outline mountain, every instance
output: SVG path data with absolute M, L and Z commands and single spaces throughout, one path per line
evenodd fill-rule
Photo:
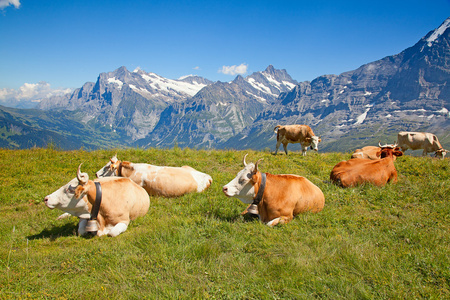
M 119 147 L 173 147 L 176 143 L 179 147 L 254 149 L 274 149 L 276 136 L 272 129 L 279 124 L 307 124 L 322 138 L 319 151 L 348 151 L 366 145 L 395 142 L 399 130 L 435 132 L 445 148 L 450 148 L 450 18 L 435 30 L 431 31 L 414 45 L 398 54 L 365 64 L 357 69 L 337 75 L 323 75 L 311 81 L 297 82 L 284 70 L 279 70 L 270 65 L 263 71 L 254 73 L 246 77 L 238 76 L 231 82 L 212 82 L 204 78 L 193 76 L 172 80 L 138 69 L 132 72 L 123 67 L 111 72 L 101 73 L 96 82 L 88 82 L 71 94 L 50 98 L 41 102 L 38 110 L 12 110 L 0 107 L 0 130 L 5 147 L 17 148 L 30 147 L 30 143 L 19 142 L 40 134 L 42 142 L 49 136 L 61 143 L 67 143 L 62 149 L 74 147 L 98 148 Z M 300 148 L 291 144 L 290 149 L 295 150 Z
M 136 145 L 143 147 L 155 146 L 162 147 L 171 147 L 176 143 L 181 147 L 196 147 L 209 148 L 214 147 L 219 143 L 224 142 L 252 124 L 260 112 L 274 103 L 280 94 L 288 91 L 298 83 L 284 70 L 277 70 L 271 65 L 261 72 L 256 72 L 246 77 L 238 76 L 230 83 L 218 82 L 209 85 L 200 90 L 196 95 L 184 102 L 170 105 L 162 113 L 160 119 L 153 132 L 146 138 L 137 141 Z
M 355 70 L 336 75 L 323 75 L 310 82 L 302 82 L 289 92 L 281 94 L 275 103 L 263 111 L 249 127 L 219 146 L 240 149 L 274 147 L 276 138 L 273 129 L 277 124 L 309 124 L 317 134 L 322 137 L 321 149 L 325 151 L 344 151 L 370 144 L 377 144 L 379 140 L 386 142 L 395 142 L 398 131 L 428 131 L 437 134 L 441 141 L 450 141 L 449 131 L 450 127 L 450 17 L 437 29 L 429 33 L 413 46 L 396 55 L 386 57 L 380 60 L 366 64 Z
M 95 123 L 99 126 L 110 127 L 111 132 L 118 132 L 128 144 L 147 135 L 153 130 L 159 119 L 160 114 L 169 104 L 182 102 L 196 94 L 201 89 L 213 82 L 197 76 L 190 76 L 177 80 L 166 79 L 154 73 L 147 73 L 140 69 L 130 72 L 123 66 L 112 72 L 101 73 L 95 83 L 87 82 L 80 88 L 75 90 L 72 94 L 61 97 L 52 97 L 40 102 L 38 109 L 47 110 L 68 110 L 73 111 L 80 116 L 79 121 L 85 124 Z

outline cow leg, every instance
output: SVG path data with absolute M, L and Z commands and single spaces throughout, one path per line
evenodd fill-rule
M 124 232 L 127 230 L 128 225 L 124 223 L 118 223 L 109 231 L 108 236 L 115 237 Z
M 422 155 L 423 156 L 427 156 L 427 151 L 428 150 L 424 149 Z
M 284 216 L 273 219 L 265 224 L 269 226 L 269 227 L 273 227 L 280 224 L 285 224 L 289 222 L 293 219 L 293 217 L 289 217 Z
M 286 154 L 287 156 L 288 154 L 287 147 L 287 143 L 283 143 L 283 147 Z
M 278 141 L 277 139 L 276 147 L 275 156 L 277 154 L 280 144 L 281 146 L 281 141 Z
M 66 212 L 66 213 L 61 214 L 57 219 L 58 220 L 64 219 L 70 216 L 72 214 L 70 214 Z
M 308 146 L 303 146 L 302 144 L 302 155 L 305 156 L 306 156 L 306 151 L 307 153 Z

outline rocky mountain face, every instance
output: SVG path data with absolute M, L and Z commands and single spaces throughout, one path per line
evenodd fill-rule
M 110 147 L 112 140 L 115 146 L 172 147 L 176 144 L 180 147 L 254 149 L 274 148 L 276 136 L 272 129 L 278 124 L 307 124 L 322 138 L 319 151 L 347 151 L 370 144 L 394 142 L 400 130 L 435 132 L 444 146 L 450 149 L 450 17 L 437 29 L 429 33 L 414 45 L 400 53 L 366 64 L 355 70 L 336 75 L 324 75 L 313 80 L 298 83 L 284 70 L 278 70 L 271 66 L 261 72 L 256 72 L 246 77 L 238 76 L 231 82 L 212 82 L 206 79 L 194 76 L 171 80 L 138 69 L 130 73 L 124 66 L 112 72 L 100 74 L 95 83 L 89 82 L 69 95 L 54 97 L 41 102 L 38 109 L 46 111 L 48 121 L 52 119 L 52 115 L 58 113 L 58 118 L 67 118 L 72 126 L 64 126 L 64 119 L 52 130 L 51 123 L 38 120 L 34 111 L 22 114 L 20 110 L 8 111 L 5 116 L 14 115 L 14 129 L 22 121 L 44 130 L 54 131 L 65 137 L 72 135 L 83 141 L 83 133 L 87 132 L 91 136 L 88 145 L 95 147 Z M 292 151 L 300 147 L 289 146 Z M 4 123 L 11 125 L 10 118 Z
M 437 29 L 428 34 L 413 46 L 400 53 L 362 66 L 355 70 L 338 75 L 327 75 L 319 77 L 311 82 L 302 82 L 292 90 L 281 95 L 276 102 L 259 115 L 253 124 L 228 141 L 227 146 L 240 149 L 274 147 L 276 138 L 272 128 L 278 124 L 309 124 L 317 135 L 321 136 L 323 141 L 320 147 L 324 150 L 343 151 L 370 144 L 377 144 L 379 140 L 395 142 L 398 131 L 428 131 L 437 134 L 441 140 L 450 140 L 449 132 L 450 124 L 450 17 Z
M 170 147 L 176 143 L 181 147 L 193 147 L 210 148 L 224 142 L 252 124 L 260 112 L 273 104 L 281 93 L 287 92 L 298 83 L 290 77 L 285 70 L 277 70 L 271 65 L 264 71 L 255 73 L 246 77 L 238 76 L 230 83 L 218 82 L 207 86 L 201 90 L 194 96 L 186 101 L 168 106 L 162 113 L 159 121 L 151 135 L 144 139 L 137 141 L 136 145 L 147 147 L 151 146 Z
M 71 94 L 63 97 L 53 97 L 39 103 L 38 109 L 48 110 L 63 109 L 70 110 L 79 115 L 82 123 L 94 123 L 98 127 L 105 127 L 120 133 L 128 143 L 147 136 L 152 131 L 159 120 L 160 114 L 168 105 L 184 101 L 212 82 L 206 79 L 196 76 L 191 76 L 176 80 L 166 79 L 154 73 L 147 73 L 139 69 L 132 72 L 128 71 L 124 66 L 112 72 L 101 73 L 95 83 L 88 82 Z

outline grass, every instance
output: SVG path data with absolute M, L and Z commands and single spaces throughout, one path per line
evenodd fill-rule
M 304 157 L 298 152 L 274 156 L 268 152 L 244 151 L 207 151 L 175 148 L 170 150 L 142 149 L 83 151 L 61 151 L 50 149 L 0 150 L 1 175 L 0 180 L 0 299 L 36 298 L 49 299 L 78 299 L 82 298 L 109 299 L 129 298 L 134 299 L 197 299 L 201 298 L 226 299 L 435 299 L 450 298 L 450 205 L 450 161 L 408 156 L 401 157 L 395 162 L 399 175 L 399 183 L 379 188 L 369 185 L 344 190 L 329 183 L 329 173 L 336 163 L 349 157 L 348 153 L 309 153 Z M 149 214 L 132 222 L 127 231 L 116 238 L 85 238 L 76 236 L 77 218 L 56 220 L 61 211 L 47 209 L 41 200 L 74 177 L 79 163 L 83 162 L 82 170 L 92 176 L 117 152 L 119 159 L 173 166 L 189 165 L 212 176 L 214 181 L 208 191 L 172 199 L 152 196 Z M 256 220 L 247 220 L 239 214 L 246 206 L 237 199 L 224 197 L 221 187 L 231 180 L 242 167 L 242 156 L 248 152 L 247 162 L 263 158 L 261 170 L 275 174 L 290 173 L 304 175 L 323 190 L 326 202 L 324 210 L 317 214 L 307 213 L 296 217 L 291 223 L 271 229 Z

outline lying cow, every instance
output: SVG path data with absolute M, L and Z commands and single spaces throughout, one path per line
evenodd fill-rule
M 285 151 L 286 155 L 288 154 L 287 147 L 288 143 L 300 143 L 302 148 L 302 155 L 305 157 L 308 146 L 313 150 L 318 151 L 318 143 L 321 142 L 321 137 L 315 136 L 311 128 L 307 125 L 286 125 L 284 126 L 278 125 L 273 129 L 277 134 L 277 141 L 275 155 L 277 154 L 280 144 L 282 144 Z
M 177 167 L 163 167 L 140 163 L 134 163 L 126 161 L 119 161 L 115 155 L 105 166 L 96 173 L 97 177 L 113 176 L 128 177 L 136 183 L 144 188 L 150 196 L 159 195 L 157 196 L 174 197 L 183 195 L 187 193 L 196 192 L 201 192 L 208 188 L 212 183 L 212 179 L 210 175 L 198 171 L 189 166 Z
M 435 152 L 435 156 L 444 159 L 447 152 L 449 152 L 448 150 L 444 150 L 435 134 L 430 133 L 418 132 L 399 132 L 397 137 L 397 141 L 399 146 L 403 152 L 409 149 L 414 150 L 423 149 L 422 155 L 425 156 L 431 152 Z
M 351 157 L 352 158 L 361 158 L 374 160 L 379 159 L 381 157 L 376 155 L 381 153 L 380 152 L 381 148 L 376 146 L 366 146 L 362 148 L 355 150 Z
M 259 160 L 255 164 L 251 163 L 247 164 L 245 160 L 247 154 L 243 158 L 244 169 L 239 172 L 235 178 L 223 187 L 224 194 L 229 197 L 235 197 L 248 204 L 255 203 L 259 214 L 260 220 L 270 226 L 287 223 L 292 220 L 294 216 L 300 213 L 309 211 L 314 212 L 320 212 L 324 206 L 324 195 L 320 189 L 306 178 L 295 175 L 275 175 L 268 173 L 261 173 L 258 169 Z
M 362 184 L 371 183 L 377 186 L 382 186 L 389 182 L 397 183 L 397 172 L 394 165 L 394 157 L 402 156 L 402 153 L 396 145 L 387 145 L 381 146 L 380 144 L 381 151 L 376 155 L 382 158 L 378 160 L 373 160 L 361 158 L 353 158 L 347 161 L 342 161 L 335 165 L 331 172 L 330 177 L 331 181 L 342 187 L 353 187 Z
M 378 146 L 366 146 L 362 148 L 355 150 L 351 157 L 352 158 L 361 158 L 374 160 L 381 159 L 380 154 L 381 156 L 381 148 Z M 395 155 L 394 158 L 394 162 L 396 158 L 396 156 Z M 393 145 L 386 145 L 389 146 L 393 147 Z
M 145 190 L 127 178 L 101 178 L 94 181 L 100 183 L 102 192 L 101 202 L 97 218 L 98 228 L 97 235 L 101 236 L 106 234 L 113 237 L 118 235 L 126 230 L 130 221 L 146 214 L 150 204 L 149 197 Z M 72 179 L 69 183 L 44 198 L 45 205 L 51 209 L 57 208 L 80 218 L 78 229 L 79 236 L 86 233 L 86 224 L 91 215 L 90 214 L 96 195 L 96 188 L 93 180 L 89 180 L 88 173 L 81 173 L 79 167 L 77 173 L 77 178 Z

